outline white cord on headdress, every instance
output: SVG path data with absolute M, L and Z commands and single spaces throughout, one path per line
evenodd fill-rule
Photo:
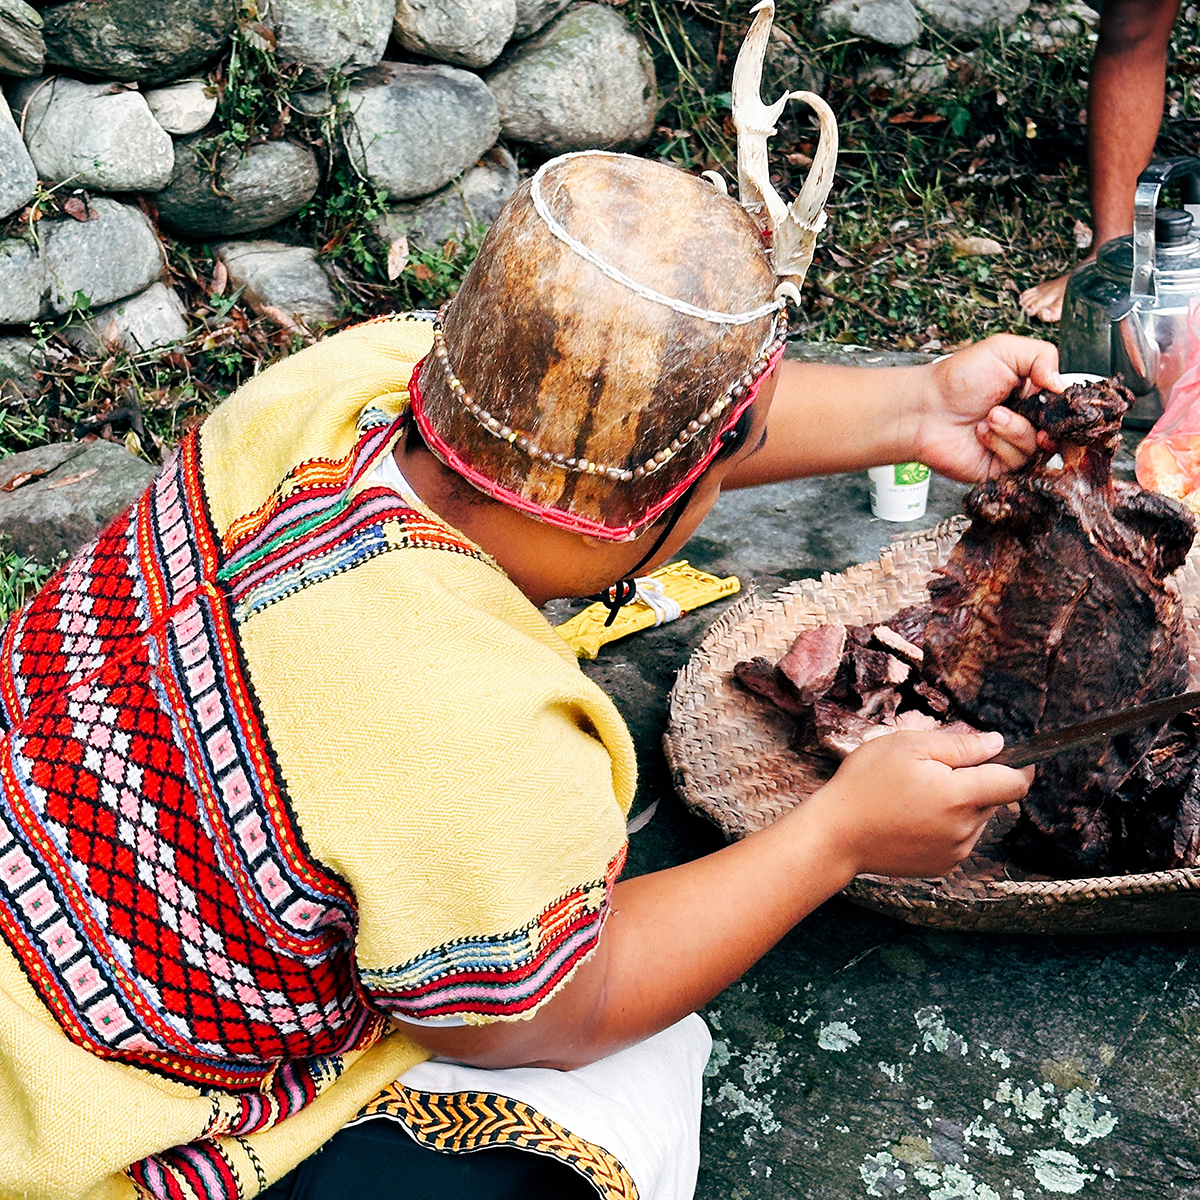
M 663 305 L 679 313 L 719 324 L 736 325 L 747 324 L 778 311 L 785 303 L 781 298 L 753 310 L 739 313 L 728 313 L 700 308 L 656 291 L 629 277 L 570 234 L 551 213 L 541 193 L 541 180 L 548 168 L 576 157 L 602 155 L 613 157 L 636 157 L 603 150 L 585 150 L 562 155 L 545 163 L 534 175 L 531 182 L 531 197 L 535 210 L 555 237 L 608 277 L 646 300 Z

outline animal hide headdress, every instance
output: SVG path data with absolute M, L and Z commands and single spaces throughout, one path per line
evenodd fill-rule
M 821 228 L 837 152 L 837 128 L 828 104 L 810 92 L 789 93 L 768 107 L 758 97 L 763 60 L 774 11 L 773 0 L 762 0 L 738 58 L 733 81 L 733 114 L 737 126 L 740 205 L 730 198 L 719 175 L 702 179 L 666 165 L 608 151 L 584 151 L 552 159 L 515 193 L 497 219 L 457 297 L 439 316 L 434 352 L 420 367 L 411 386 L 417 426 L 436 455 L 482 491 L 543 521 L 610 540 L 634 539 L 676 502 L 705 470 L 783 352 L 787 299 L 797 300 Z M 783 107 L 792 94 L 813 106 L 821 122 L 821 136 L 807 182 L 789 207 L 770 184 L 766 142 Z

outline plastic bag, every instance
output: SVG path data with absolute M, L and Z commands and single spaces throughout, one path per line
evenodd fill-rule
M 1171 389 L 1163 413 L 1139 446 L 1136 453 L 1136 477 L 1141 486 L 1181 501 L 1193 511 L 1200 512 L 1200 296 L 1190 303 L 1187 322 L 1189 337 L 1189 355 L 1187 367 Z

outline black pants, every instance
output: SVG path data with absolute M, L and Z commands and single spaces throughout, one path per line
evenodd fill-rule
M 595 1200 L 598 1194 L 576 1171 L 559 1161 L 528 1152 L 505 1147 L 460 1154 L 438 1152 L 419 1145 L 393 1120 L 381 1118 L 341 1130 L 322 1148 L 262 1194 L 264 1200 L 460 1200 Z

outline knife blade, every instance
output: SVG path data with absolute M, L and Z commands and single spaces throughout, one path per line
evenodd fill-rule
M 1023 767 L 1068 750 L 1076 749 L 1155 722 L 1165 721 L 1183 712 L 1200 707 L 1200 690 L 1186 692 L 1121 710 L 1112 711 L 1077 723 L 1040 733 L 1032 737 L 1006 746 L 990 761 L 1016 768 Z

